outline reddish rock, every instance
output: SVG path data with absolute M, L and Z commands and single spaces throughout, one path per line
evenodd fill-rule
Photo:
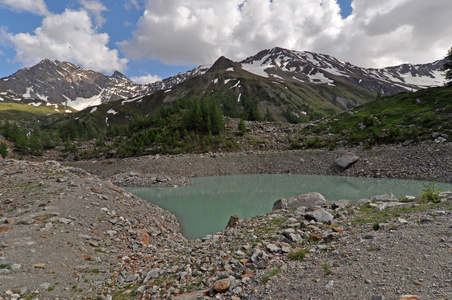
M 142 243 L 146 245 L 148 245 L 150 242 L 150 237 L 148 233 L 144 230 L 142 229 L 138 229 L 137 231 L 136 229 L 137 235 L 136 241 L 137 239 L 137 241 Z
M 92 189 L 91 187 L 91 190 L 93 193 L 102 194 L 102 193 L 103 192 L 98 189 L 93 187 Z
M 332 228 L 333 232 L 342 233 L 344 232 L 344 228 L 338 227 L 334 227 Z
M 34 264 L 33 267 L 37 268 L 44 269 L 46 264 L 44 263 L 40 263 L 42 264 Z
M 4 232 L 10 229 L 11 228 L 7 225 L 0 225 L 0 232 Z
M 322 240 L 322 238 L 321 234 L 312 234 L 314 235 L 310 235 L 312 236 L 310 237 L 312 241 L 318 241 Z
M 399 300 L 419 300 L 421 299 L 420 296 L 414 295 L 404 295 L 400 297 L 399 296 Z
M 219 280 L 213 283 L 213 288 L 216 292 L 221 293 L 222 293 L 226 292 L 229 288 L 231 284 L 231 281 L 228 279 L 221 279 L 223 280 Z

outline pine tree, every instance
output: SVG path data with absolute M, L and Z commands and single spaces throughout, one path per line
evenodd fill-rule
M 6 143 L 5 142 L 1 142 L 3 143 L 0 143 L 0 154 L 2 157 L 6 157 L 8 154 L 8 147 Z
M 447 56 L 445 58 L 444 69 L 445 73 L 446 85 L 448 86 L 452 86 L 452 47 L 451 47 L 448 52 Z
M 243 136 L 244 134 L 245 136 L 246 131 L 247 131 L 245 123 L 244 123 L 243 119 L 240 119 L 240 121 L 238 125 L 238 128 L 239 134 Z

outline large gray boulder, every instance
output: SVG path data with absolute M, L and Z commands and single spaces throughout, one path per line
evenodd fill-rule
M 334 163 L 334 168 L 339 171 L 344 171 L 349 168 L 359 160 L 359 157 L 355 154 L 351 152 L 349 152 L 336 159 Z
M 303 206 L 322 205 L 326 203 L 326 198 L 325 200 L 324 196 L 319 193 L 315 192 L 310 192 L 312 193 L 309 193 L 293 197 L 285 198 L 276 201 L 273 205 L 273 210 L 284 209 L 297 208 Z

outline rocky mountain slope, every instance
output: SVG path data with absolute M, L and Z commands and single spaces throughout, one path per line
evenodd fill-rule
M 277 90 L 273 92 L 267 92 L 269 100 L 276 98 L 275 105 L 279 105 L 286 100 L 293 100 L 300 111 L 304 112 L 301 104 L 304 100 L 317 102 L 319 97 L 323 100 L 334 104 L 323 108 L 346 109 L 368 100 L 370 96 L 378 93 L 388 94 L 434 86 L 441 86 L 444 82 L 444 77 L 441 71 L 443 64 L 442 60 L 430 64 L 416 65 L 407 64 L 380 69 L 371 69 L 361 68 L 324 54 L 289 50 L 281 48 L 266 49 L 238 63 L 237 68 L 248 72 L 246 77 L 253 78 L 255 83 L 261 81 L 263 77 L 269 80 L 260 83 L 260 90 Z M 8 92 L 16 94 L 18 99 L 31 98 L 65 104 L 79 110 L 115 100 L 132 98 L 151 94 L 157 91 L 171 91 L 172 88 L 188 79 L 203 75 L 209 70 L 210 66 L 202 66 L 148 85 L 137 85 L 117 71 L 110 76 L 86 69 L 67 62 L 44 60 L 34 66 L 22 69 L 8 77 L 0 79 L 0 92 Z M 235 89 L 234 99 L 252 97 L 240 92 L 235 88 L 244 87 L 249 92 L 258 93 L 251 83 L 241 80 L 242 75 L 231 73 L 222 80 L 214 78 L 215 83 L 234 83 L 227 88 Z M 225 91 L 210 85 L 209 89 L 213 94 L 220 95 Z M 356 99 L 356 95 L 348 95 L 344 90 L 350 91 L 354 94 L 363 94 L 360 100 Z M 188 89 L 177 94 L 196 94 Z M 273 86 L 278 85 L 283 85 L 280 90 Z M 293 87 L 298 91 L 290 91 Z M 272 87 L 268 82 L 274 82 Z
M 140 85 L 133 82 L 120 72 L 116 71 L 110 76 L 81 67 L 68 62 L 53 61 L 46 59 L 32 67 L 21 69 L 11 76 L 0 79 L 0 91 L 4 93 L 10 93 L 18 101 L 25 99 L 33 99 L 47 101 L 54 103 L 60 103 L 81 110 L 87 107 L 99 105 L 103 103 L 121 99 L 126 99 L 150 93 L 154 91 L 169 88 L 183 81 L 188 78 L 206 71 L 206 67 L 202 67 L 168 78 L 156 83 L 145 85 Z
M 440 60 L 433 63 L 416 65 L 406 64 L 398 66 L 379 69 L 361 68 L 328 55 L 305 51 L 294 51 L 281 48 L 275 48 L 264 50 L 255 55 L 244 60 L 241 63 L 244 69 L 256 74 L 266 77 L 274 78 L 276 80 L 309 82 L 319 84 L 335 85 L 335 81 L 341 79 L 358 86 L 362 87 L 375 93 L 379 92 L 384 95 L 393 94 L 401 91 L 414 90 L 435 86 L 440 86 L 444 84 L 444 76 L 442 72 L 444 61 Z

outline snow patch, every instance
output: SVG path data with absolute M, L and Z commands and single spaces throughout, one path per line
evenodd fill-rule
M 225 79 L 224 82 L 225 86 L 231 79 Z
M 38 107 L 42 105 L 42 102 L 32 102 L 27 105 Z
M 73 112 L 69 110 L 65 110 L 65 113 L 71 113 Z
M 237 102 L 240 102 L 241 100 L 241 98 L 242 94 L 240 93 L 238 97 Z
M 164 93 L 172 92 L 171 91 L 171 89 L 167 89 L 169 90 L 165 90 Z
M 132 99 L 125 100 L 121 102 L 121 105 L 124 105 L 126 103 L 133 102 L 137 100 L 139 100 L 143 98 L 143 96 L 137 96 L 139 97 L 130 98 Z
M 232 67 L 228 67 L 230 68 L 226 69 L 226 71 L 234 71 L 234 68 Z
M 95 113 L 93 112 L 97 111 L 98 107 L 93 107 L 90 112 L 91 113 Z
M 311 82 L 314 83 L 322 84 L 323 83 L 332 84 L 334 81 L 324 76 L 324 74 L 320 72 L 317 72 L 317 73 L 313 75 L 309 74 L 307 75 Z
M 219 80 L 220 79 L 216 78 L 215 79 L 211 81 L 215 84 L 217 84 Z
M 268 73 L 264 71 L 269 68 L 274 68 L 274 66 L 268 65 L 264 65 L 263 62 L 264 62 L 266 58 L 265 57 L 258 61 L 254 61 L 251 63 L 243 63 L 241 68 L 251 73 L 264 77 L 269 77 Z
M 31 96 L 31 92 L 35 91 L 33 89 L 33 87 L 29 87 L 25 90 L 27 91 L 22 95 L 24 98 L 32 98 Z
M 118 112 L 112 109 L 111 109 L 107 111 L 107 114 L 111 114 L 116 115 Z
M 79 111 L 91 106 L 97 106 L 101 104 L 101 100 L 102 100 L 100 95 L 96 95 L 90 98 L 77 97 L 75 100 L 69 99 L 65 96 L 64 97 L 69 100 L 65 103 L 65 104 Z
M 232 89 L 238 87 L 239 87 L 240 81 L 240 80 L 233 86 L 229 88 Z

